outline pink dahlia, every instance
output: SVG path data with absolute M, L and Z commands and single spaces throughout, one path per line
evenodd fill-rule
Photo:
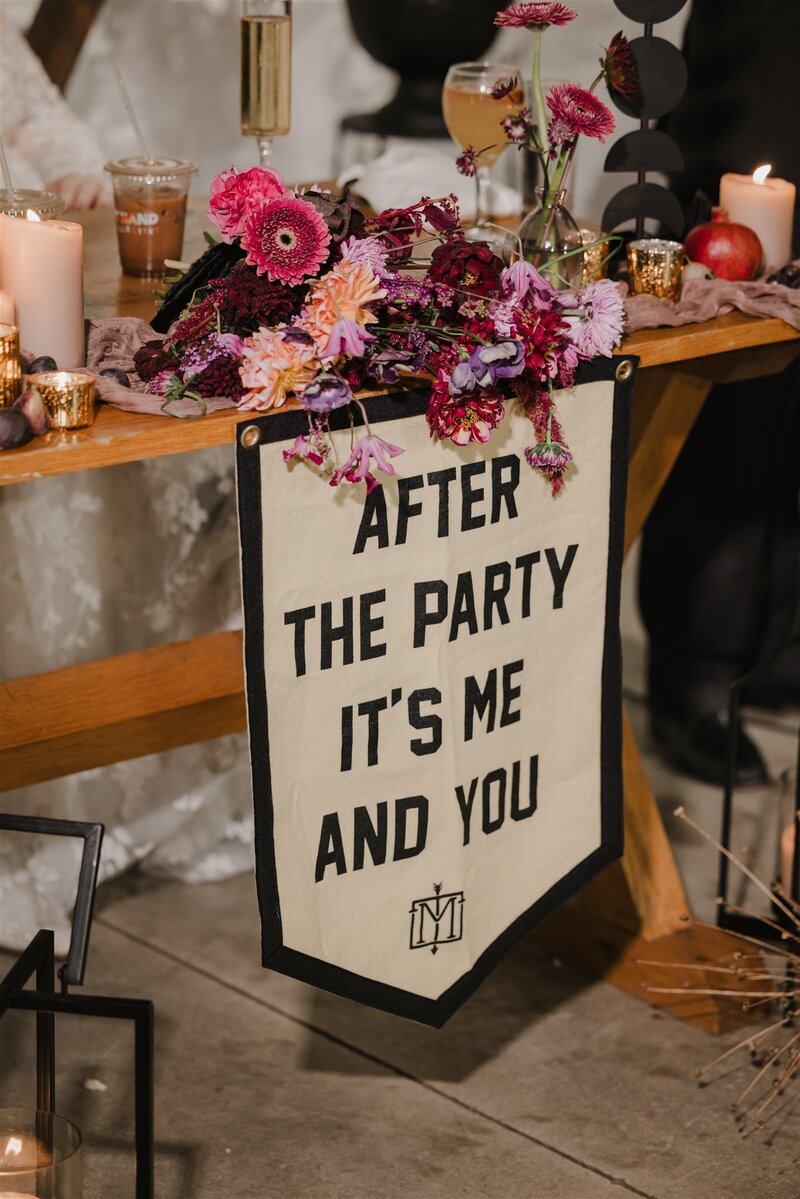
M 223 240 L 229 244 L 244 231 L 246 219 L 256 206 L 286 194 L 287 188 L 281 176 L 271 169 L 257 167 L 238 173 L 233 167 L 216 176 L 211 185 L 209 206 L 207 212 L 208 217 L 221 232 Z
M 496 15 L 494 25 L 515 28 L 544 28 L 548 26 L 561 27 L 576 19 L 577 13 L 563 4 L 546 0 L 527 0 L 527 2 L 512 3 L 507 8 Z
M 448 385 L 445 372 L 440 372 L 439 384 L 433 390 L 426 417 L 431 433 L 442 439 L 448 439 L 458 446 L 464 446 L 473 440 L 484 444 L 505 414 L 503 398 L 499 393 L 488 390 L 477 392 L 467 396 L 451 397 L 443 390 Z
M 603 142 L 615 129 L 615 119 L 609 108 L 589 91 L 573 83 L 559 83 L 552 86 L 546 98 L 547 105 L 555 121 L 571 132 L 572 140 L 581 135 L 592 137 Z
M 609 280 L 599 280 L 586 284 L 575 296 L 575 310 L 566 309 L 563 315 L 567 318 L 568 336 L 580 356 L 587 359 L 599 355 L 610 356 L 612 350 L 621 340 L 624 321 L 624 305 L 618 285 Z
M 242 248 L 247 252 L 246 263 L 255 267 L 258 275 L 292 286 L 317 273 L 329 252 L 330 234 L 324 220 L 311 205 L 292 195 L 288 194 L 257 206 L 247 218 L 241 240 Z

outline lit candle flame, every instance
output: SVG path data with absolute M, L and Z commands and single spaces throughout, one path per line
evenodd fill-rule
M 23 1142 L 19 1137 L 11 1136 L 8 1140 L 5 1150 L 4 1157 L 9 1158 L 19 1156 L 23 1148 Z
M 41 222 L 41 218 L 33 209 L 28 209 L 26 212 L 26 219 L 30 221 Z
M 765 182 L 772 169 L 771 164 L 767 164 L 759 167 L 753 172 L 752 178 L 754 183 L 758 185 L 764 185 Z

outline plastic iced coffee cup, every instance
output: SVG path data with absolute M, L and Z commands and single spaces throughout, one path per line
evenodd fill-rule
M 124 274 L 144 277 L 164 275 L 166 259 L 180 259 L 182 253 L 186 207 L 191 176 L 198 169 L 194 163 L 175 158 L 161 157 L 150 160 L 140 157 L 130 157 L 107 163 L 105 169 L 111 174 L 113 183 L 120 258 Z

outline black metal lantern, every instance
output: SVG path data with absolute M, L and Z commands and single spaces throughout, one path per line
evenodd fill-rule
M 36 1106 L 40 1112 L 55 1113 L 55 1014 L 60 1014 L 131 1020 L 134 1024 L 136 1199 L 154 1199 L 154 1078 L 153 1074 L 154 1010 L 150 1000 L 70 994 L 69 987 L 83 984 L 103 834 L 102 824 L 0 814 L 0 830 L 77 837 L 84 841 L 77 895 L 72 918 L 70 946 L 65 963 L 57 970 L 61 988 L 57 991 L 53 931 L 39 930 L 0 983 L 0 1018 L 10 1009 L 36 1012 Z M 35 990 L 24 989 L 35 975 Z

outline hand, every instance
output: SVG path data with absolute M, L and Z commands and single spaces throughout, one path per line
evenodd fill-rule
M 99 207 L 109 207 L 111 203 L 111 197 L 108 185 L 91 176 L 74 174 L 50 181 L 46 185 L 47 190 L 54 192 L 64 199 L 68 210 L 74 211 Z

